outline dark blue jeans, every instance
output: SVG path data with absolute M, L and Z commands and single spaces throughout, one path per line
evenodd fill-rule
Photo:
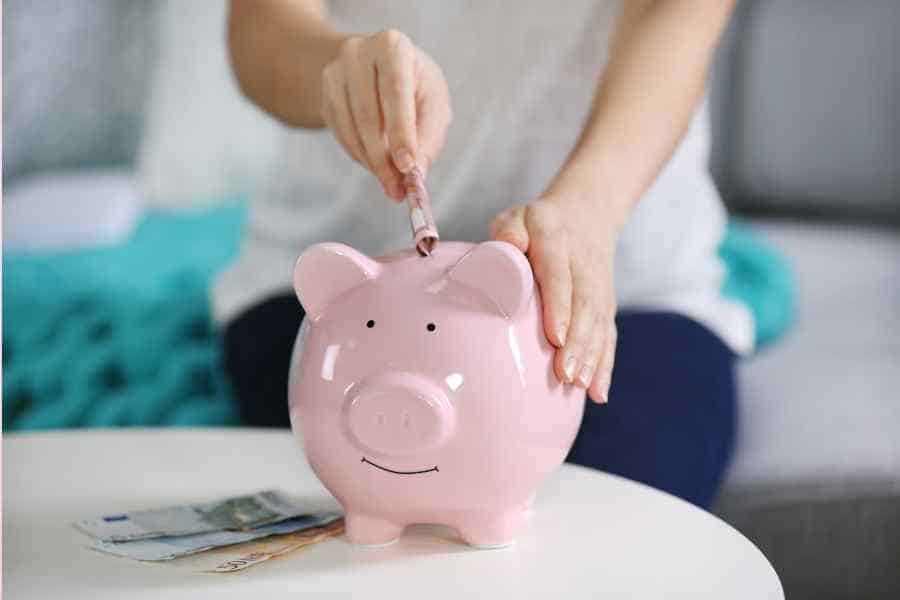
M 642 312 L 617 315 L 618 339 L 615 364 L 608 404 L 601 406 L 588 401 L 583 422 L 567 460 L 627 477 L 666 491 L 706 508 L 711 504 L 730 458 L 735 434 L 736 398 L 734 370 L 735 356 L 715 334 L 689 318 L 672 313 Z
M 711 504 L 731 454 L 735 430 L 735 356 L 716 335 L 689 318 L 671 313 L 649 312 L 628 312 L 617 315 L 618 345 L 609 403 L 601 406 L 588 401 L 584 421 L 568 457 L 570 462 L 614 473 L 657 487 L 705 508 Z M 242 422 L 247 425 L 284 427 L 289 426 L 286 397 L 290 354 L 303 312 L 294 295 L 288 294 L 267 300 L 249 310 L 230 323 L 224 334 L 225 362 L 239 405 Z

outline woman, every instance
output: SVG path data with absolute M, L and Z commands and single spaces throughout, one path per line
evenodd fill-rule
M 234 70 L 244 94 L 277 119 L 303 131 L 286 133 L 281 159 L 268 187 L 254 199 L 248 236 L 239 260 L 218 282 L 213 296 L 217 319 L 225 324 L 226 361 L 246 424 L 287 425 L 286 386 L 289 355 L 302 312 L 288 285 L 293 261 L 311 242 L 341 240 L 371 255 L 410 244 L 405 212 L 384 200 L 402 201 L 402 175 L 415 166 L 426 172 L 437 221 L 443 238 L 478 241 L 489 237 L 515 244 L 531 261 L 544 301 L 546 336 L 557 348 L 554 368 L 561 381 L 583 387 L 592 400 L 568 460 L 646 482 L 708 507 L 728 460 L 734 432 L 734 356 L 753 346 L 748 312 L 720 296 L 722 267 L 715 253 L 724 231 L 724 211 L 707 172 L 708 131 L 702 110 L 692 118 L 701 100 L 710 60 L 732 7 L 724 0 L 626 0 L 625 4 L 580 0 L 557 5 L 536 0 L 489 2 L 332 1 L 327 12 L 319 0 L 232 0 L 228 37 Z

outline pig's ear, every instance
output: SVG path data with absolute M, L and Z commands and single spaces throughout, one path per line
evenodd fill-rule
M 448 272 L 448 278 L 479 291 L 490 299 L 504 316 L 513 317 L 526 307 L 534 292 L 534 283 L 533 274 L 528 260 L 517 248 L 505 242 L 493 241 L 482 243 L 474 247 L 457 262 Z
M 335 243 L 321 243 L 309 247 L 298 259 L 295 266 L 293 279 L 295 292 L 308 315 L 314 319 L 321 315 L 325 308 L 338 297 L 353 288 L 378 276 L 381 268 L 379 263 L 346 245 Z

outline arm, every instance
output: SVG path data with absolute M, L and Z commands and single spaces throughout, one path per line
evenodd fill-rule
M 599 82 L 590 114 L 580 137 L 557 175 L 539 200 L 501 213 L 492 224 L 493 237 L 515 244 L 529 256 L 544 299 L 544 321 L 547 338 L 558 347 L 555 366 L 559 379 L 587 387 L 594 401 L 606 402 L 612 372 L 616 338 L 613 264 L 616 238 L 635 204 L 662 169 L 686 131 L 703 89 L 716 44 L 733 7 L 733 0 L 628 0 L 614 32 L 609 62 Z
M 337 56 L 341 43 L 348 37 L 333 30 L 328 22 L 322 0 L 231 0 L 228 22 L 228 42 L 232 67 L 241 90 L 252 101 L 281 121 L 293 127 L 320 128 L 326 126 L 321 116 L 322 80 L 321 74 L 325 66 Z
M 604 202 L 619 227 L 623 223 L 631 209 L 663 168 L 686 131 L 697 104 L 702 97 L 709 68 L 719 38 L 733 9 L 734 0 L 627 0 L 614 34 L 609 63 L 599 83 L 590 115 L 580 138 L 550 189 L 578 191 L 583 201 Z
M 370 35 L 350 35 L 337 32 L 328 24 L 322 0 L 231 0 L 228 28 L 228 39 L 233 69 L 244 94 L 272 115 L 289 125 L 310 128 L 328 127 L 350 156 L 378 177 L 386 195 L 398 201 L 404 198 L 402 174 L 418 165 L 424 172 L 440 152 L 451 117 L 448 87 L 440 68 L 403 33 L 391 29 Z

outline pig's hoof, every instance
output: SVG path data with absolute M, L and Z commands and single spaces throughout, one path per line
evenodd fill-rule
M 468 542 L 471 547 L 477 550 L 489 550 L 505 548 L 511 546 L 516 542 L 512 539 L 504 542 L 491 543 L 485 544 L 479 544 Z
M 370 549 L 378 549 L 387 547 L 392 545 L 398 542 L 400 538 L 398 537 L 386 542 L 376 543 L 369 543 L 359 542 L 351 540 L 351 543 L 356 546 L 361 548 Z
M 376 548 L 390 545 L 396 542 L 403 533 L 404 527 L 382 519 L 356 514 L 348 513 L 345 517 L 345 529 L 347 539 L 352 543 L 357 545 Z
M 480 549 L 494 549 L 507 547 L 513 544 L 516 536 L 524 523 L 524 512 L 520 509 L 504 515 L 485 516 L 481 515 L 473 516 L 463 521 L 456 527 L 464 541 L 472 547 Z

